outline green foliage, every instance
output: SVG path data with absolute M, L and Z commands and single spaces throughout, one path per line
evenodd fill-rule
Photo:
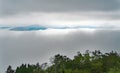
M 14 73 L 14 71 L 11 66 L 8 66 L 6 73 Z
M 111 51 L 113 52 L 103 54 L 98 50 L 96 50 L 92 52 L 91 52 L 87 50 L 84 55 L 79 52 L 78 51 L 77 55 L 75 55 L 73 59 L 71 59 L 66 56 L 65 56 L 58 54 L 51 58 L 51 64 L 53 65 L 48 66 L 47 63 L 45 63 L 41 65 L 40 66 L 38 62 L 36 65 L 25 64 L 22 64 L 22 65 L 16 68 L 16 70 L 13 70 L 11 66 L 8 67 L 6 73 L 120 73 L 120 55 L 118 53 Z

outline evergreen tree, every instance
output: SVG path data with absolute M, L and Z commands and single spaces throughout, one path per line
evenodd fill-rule
M 6 73 L 14 73 L 14 69 L 13 71 L 12 66 L 8 66 Z

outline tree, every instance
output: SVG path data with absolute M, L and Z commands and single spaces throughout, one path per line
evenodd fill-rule
M 52 63 L 49 67 L 46 62 L 40 65 L 39 63 L 38 63 L 34 65 L 32 64 L 33 65 L 27 64 L 23 64 L 20 66 L 15 69 L 17 70 L 13 70 L 11 66 L 8 66 L 6 73 L 120 73 L 120 55 L 116 52 L 105 53 L 105 54 L 102 53 L 98 50 L 94 50 L 96 51 L 91 52 L 88 50 L 83 54 L 82 54 L 79 52 L 75 55 L 73 59 L 71 59 L 66 56 L 64 56 L 59 54 L 55 55 L 52 59 L 51 57 L 51 63 Z
M 65 66 L 65 64 L 69 61 L 71 60 L 66 56 L 65 56 L 58 54 L 53 57 L 55 58 L 52 58 L 52 62 L 54 66 L 55 73 L 57 73 L 64 72 Z
M 6 73 L 14 73 L 14 69 L 13 71 L 12 66 L 9 65 L 7 69 Z

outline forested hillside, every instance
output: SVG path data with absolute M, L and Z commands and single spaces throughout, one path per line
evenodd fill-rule
M 71 59 L 66 56 L 58 54 L 51 58 L 50 61 L 52 65 L 47 65 L 49 64 L 45 63 L 41 65 L 40 66 L 38 62 L 36 65 L 25 64 L 21 64 L 23 65 L 19 66 L 14 70 L 13 71 L 12 66 L 8 66 L 7 71 L 6 69 L 6 73 L 120 73 L 120 54 L 116 52 L 110 51 L 112 52 L 106 53 L 102 53 L 101 51 L 97 50 L 96 50 L 92 52 L 87 50 L 84 54 L 82 54 L 79 52 L 77 52 L 77 56 L 76 54 L 73 59 Z

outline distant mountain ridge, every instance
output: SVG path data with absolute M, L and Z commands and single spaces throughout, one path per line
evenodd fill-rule
M 28 26 L 18 26 L 10 29 L 10 30 L 21 31 L 27 31 L 40 30 L 46 30 L 47 28 L 43 26 L 39 25 L 30 25 Z
M 41 30 L 46 30 L 47 28 L 47 27 L 39 25 L 30 25 L 26 26 L 0 26 L 0 29 L 5 29 L 3 30 L 7 29 L 5 30 L 18 31 L 28 31 Z

